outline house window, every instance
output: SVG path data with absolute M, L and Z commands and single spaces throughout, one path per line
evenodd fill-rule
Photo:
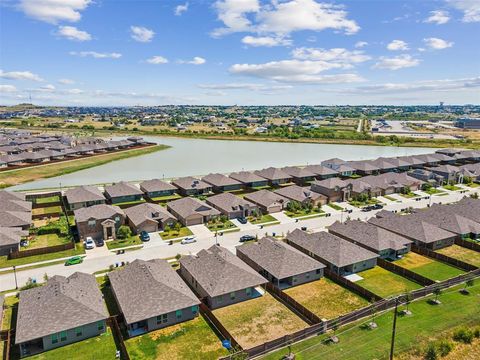
M 310 277 L 310 273 L 306 273 L 306 278 L 309 279 Z
M 252 292 L 252 289 L 251 288 L 247 288 L 246 290 L 246 294 L 247 296 L 251 296 Z
M 231 292 L 230 295 L 230 299 L 233 300 L 234 300 L 236 296 L 235 292 Z
M 294 277 L 293 275 L 292 280 L 293 283 L 297 282 L 297 279 L 295 275 Z
M 118 217 L 115 217 L 115 222 L 117 222 L 117 223 L 120 221 L 120 217 L 116 216 Z
M 83 327 L 79 327 L 75 329 L 76 336 L 79 337 L 83 335 Z
M 198 305 L 193 305 L 191 309 L 193 314 L 196 315 L 198 312 Z
M 97 324 L 97 329 L 100 331 L 104 330 L 104 323 L 103 321 L 99 321 Z
M 51 342 L 52 344 L 56 344 L 58 341 L 58 335 L 56 334 L 52 334 L 51 337 Z
M 177 320 L 178 319 L 182 317 L 182 310 L 177 310 L 176 313 Z
M 61 331 L 60 334 L 60 341 L 62 341 L 62 342 L 67 340 L 67 332 L 65 331 Z
M 168 314 L 163 314 L 161 315 L 160 315 L 156 317 L 156 321 L 157 325 L 163 323 L 167 323 L 168 321 Z
M 223 295 L 220 295 L 217 299 L 217 301 L 219 304 L 222 303 L 223 299 Z
M 316 274 L 320 274 L 321 270 L 319 269 L 317 269 L 316 272 Z
M 88 226 L 93 227 L 96 225 L 96 220 L 89 220 L 88 222 Z

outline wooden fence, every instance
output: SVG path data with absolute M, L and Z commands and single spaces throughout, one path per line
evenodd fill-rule
M 433 285 L 436 282 L 432 280 L 412 271 L 403 267 L 397 265 L 393 263 L 380 258 L 377 258 L 377 265 L 399 275 L 417 283 L 421 284 L 423 286 Z
M 476 243 L 469 241 L 463 240 L 465 239 L 456 238 L 455 240 L 455 244 L 475 251 L 480 252 L 480 243 Z
M 46 254 L 73 249 L 75 248 L 75 245 L 73 241 L 68 243 L 47 247 L 33 249 L 13 252 L 8 255 L 9 259 L 15 259 L 32 256 L 37 255 Z
M 4 341 L 3 348 L 3 355 L 2 360 L 10 360 L 10 356 L 14 331 L 9 329 L 10 330 L 4 330 L 0 331 L 0 341 Z
M 361 296 L 369 301 L 379 301 L 383 298 L 351 281 L 335 273 L 327 268 L 325 268 L 324 271 L 325 277 L 344 287 Z
M 116 340 L 120 348 L 121 360 L 130 360 L 130 358 L 127 350 L 125 345 L 123 335 L 117 320 L 118 315 L 110 316 L 107 320 L 107 325 L 109 325 Z
M 413 251 L 421 255 L 435 259 L 461 269 L 467 271 L 472 271 L 478 269 L 478 267 L 460 260 L 438 253 L 428 249 L 415 247 L 411 247 Z
M 200 304 L 200 312 L 204 317 L 209 324 L 215 329 L 216 329 L 218 334 L 224 339 L 230 341 L 231 345 L 234 349 L 239 349 L 237 350 L 242 351 L 243 349 L 233 336 L 230 333 L 221 323 L 212 312 L 207 305 L 202 302 Z

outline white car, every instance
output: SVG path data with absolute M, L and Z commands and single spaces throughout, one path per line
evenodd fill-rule
M 181 244 L 188 244 L 196 242 L 196 238 L 194 237 L 187 237 L 181 240 Z
M 87 237 L 84 242 L 84 245 L 87 250 L 92 249 L 94 249 L 95 245 L 95 244 L 92 238 L 91 237 Z

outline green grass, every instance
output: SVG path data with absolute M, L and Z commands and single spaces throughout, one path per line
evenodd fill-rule
M 28 357 L 28 359 L 35 360 L 54 360 L 67 359 L 71 360 L 96 359 L 115 359 L 116 348 L 115 341 L 111 331 L 107 326 L 107 331 L 100 335 L 75 343 L 54 349 L 34 356 Z
M 218 231 L 232 230 L 238 228 L 229 220 L 224 223 L 220 222 L 210 223 L 206 224 L 207 228 L 211 231 L 213 232 Z
M 36 208 L 32 209 L 32 215 L 45 215 L 57 213 L 62 213 L 62 209 L 61 206 L 52 206 L 50 207 Z
M 413 252 L 408 252 L 402 259 L 395 261 L 395 265 L 401 266 L 419 274 L 432 280 L 437 281 L 442 281 L 459 275 L 464 273 L 464 271 L 449 265 L 427 257 L 418 254 Z
M 334 203 L 329 203 L 326 205 L 334 209 L 335 210 L 342 211 L 344 210 L 343 207 L 340 206 Z
M 480 184 L 479 183 L 475 183 L 471 182 L 473 183 L 464 184 L 469 187 L 474 188 L 480 187 Z
M 132 360 L 152 360 L 156 359 L 161 360 L 165 359 L 174 360 L 215 360 L 221 357 L 228 355 L 228 351 L 222 347 L 221 342 L 202 316 L 198 316 L 197 318 L 129 339 L 125 342 L 129 355 Z
M 444 292 L 440 297 L 442 304 L 438 306 L 432 306 L 424 299 L 413 302 L 409 307 L 413 314 L 412 316 L 397 317 L 397 323 L 395 349 L 395 354 L 397 355 L 413 348 L 422 341 L 426 341 L 435 335 L 461 325 L 474 325 L 480 323 L 480 311 L 478 311 L 478 298 L 480 294 L 480 284 L 478 283 L 469 289 L 472 294 L 468 296 L 462 295 L 458 292 L 458 287 Z M 319 360 L 323 359 L 336 360 L 359 360 L 388 359 L 392 329 L 393 311 L 389 311 L 374 318 L 379 328 L 372 330 L 361 329 L 360 323 L 342 328 L 337 333 L 340 342 L 335 345 L 330 345 L 323 342 L 330 334 L 320 335 L 292 345 L 291 351 L 296 354 L 296 360 Z M 284 354 L 288 354 L 288 349 L 282 349 L 261 358 L 267 360 L 280 360 Z M 367 319 L 361 322 L 371 321 Z
M 152 198 L 151 200 L 155 202 L 166 202 L 174 200 L 181 198 L 182 198 L 182 196 L 178 194 L 172 194 L 174 195 L 169 195 Z
M 314 210 L 308 211 L 304 209 L 294 212 L 289 211 L 285 211 L 285 214 L 290 217 L 294 218 L 303 217 L 315 217 L 324 216 L 325 214 L 325 212 L 321 210 L 318 210 L 318 208 L 315 208 Z
M 60 201 L 60 197 L 56 195 L 54 196 L 47 197 L 41 198 L 37 198 L 35 201 L 36 204 L 42 204 L 55 203 Z
M 271 215 L 270 214 L 266 214 L 264 215 L 263 215 L 259 218 L 248 217 L 248 220 L 253 224 L 262 224 L 266 223 L 273 222 L 279 223 L 279 221 Z
M 194 234 L 186 227 L 182 227 L 179 231 L 172 229 L 170 231 L 166 232 L 165 231 L 160 233 L 161 238 L 164 240 L 168 240 L 183 237 L 190 236 Z
M 126 239 L 119 239 L 105 242 L 109 250 L 116 249 L 129 246 L 137 245 L 141 245 L 143 244 L 141 240 L 138 235 L 134 235 Z
M 437 195 L 445 193 L 445 192 L 432 187 L 433 188 L 431 188 L 427 190 L 422 190 L 426 193 L 432 195 L 436 194 Z
M 405 193 L 407 194 L 400 193 L 399 195 L 408 199 L 413 198 L 421 196 L 419 195 L 418 194 L 414 192 L 409 192 L 411 193 Z
M 459 187 L 454 185 L 444 185 L 443 188 L 447 190 L 452 191 L 462 190 L 463 189 Z
M 442 249 L 436 250 L 436 252 L 467 263 L 471 264 L 475 266 L 480 267 L 480 252 L 472 250 L 457 245 L 453 245 Z
M 355 283 L 383 298 L 385 298 L 394 295 L 398 295 L 407 291 L 410 291 L 421 288 L 422 286 L 403 277 L 387 270 L 379 266 L 357 273 L 364 279 Z
M 17 268 L 16 271 L 17 272 L 21 271 L 34 269 L 44 267 L 61 264 L 64 264 L 66 260 L 57 260 L 59 261 L 54 261 L 46 263 L 36 264 L 37 265 L 26 266 L 21 268 Z M 0 268 L 0 275 L 8 274 L 9 273 L 13 273 L 13 269 L 5 270 L 3 270 L 2 272 Z M 12 290 L 10 291 L 14 291 L 16 290 Z
M 18 304 L 19 298 L 16 296 L 7 296 L 4 301 L 4 305 L 2 323 L 2 330 L 6 330 L 10 329 L 15 328 L 16 315 L 18 308 Z
M 72 241 L 68 237 L 62 236 L 57 235 L 59 234 L 53 233 L 55 234 L 36 235 L 33 239 L 29 240 L 29 245 L 26 247 L 20 247 L 21 251 L 53 246 L 67 244 Z
M 390 196 L 386 195 L 382 196 L 388 200 L 395 202 L 398 200 Z
M 146 200 L 142 199 L 141 200 L 129 201 L 125 202 L 111 203 L 116 206 L 120 206 L 133 205 L 141 204 L 146 202 Z
M 357 207 L 361 207 L 369 205 L 374 205 L 380 202 L 376 199 L 372 198 L 365 201 L 352 200 L 348 202 L 351 205 Z

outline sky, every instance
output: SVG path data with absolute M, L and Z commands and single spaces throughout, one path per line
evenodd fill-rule
M 0 0 L 0 104 L 6 105 L 29 102 L 39 105 L 114 106 L 182 104 L 201 105 L 385 105 L 448 104 L 480 104 L 480 0 L 340 0 L 336 1 L 306 0 Z

